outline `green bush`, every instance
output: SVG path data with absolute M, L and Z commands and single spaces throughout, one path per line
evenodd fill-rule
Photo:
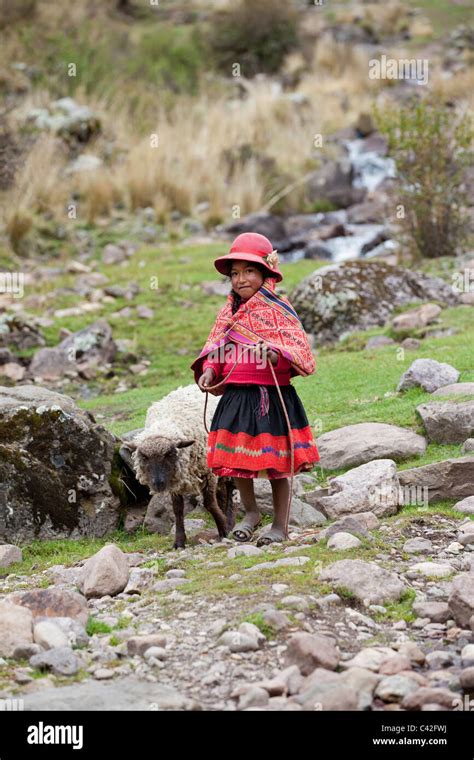
M 455 254 L 469 236 L 469 222 L 464 209 L 467 197 L 461 186 L 465 168 L 472 164 L 473 158 L 470 148 L 474 138 L 471 118 L 467 115 L 459 115 L 438 98 L 431 98 L 409 103 L 402 108 L 398 105 L 386 109 L 383 114 L 375 106 L 374 113 L 377 126 L 388 139 L 389 153 L 395 160 L 399 179 L 397 204 L 402 212 L 396 216 L 401 225 L 403 245 L 412 259 L 431 258 Z
M 240 0 L 239 4 L 230 10 L 216 15 L 215 22 L 209 35 L 209 41 L 218 65 L 230 70 L 233 64 L 239 63 L 242 76 L 250 77 L 260 72 L 273 73 L 278 71 L 286 54 L 299 46 L 297 12 L 287 0 Z

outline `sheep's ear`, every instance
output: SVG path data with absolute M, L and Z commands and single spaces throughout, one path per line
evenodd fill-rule
M 131 452 L 132 452 L 136 450 L 138 446 L 138 443 L 132 440 L 128 440 L 130 441 L 125 441 L 122 446 Z
M 195 439 L 182 439 L 175 444 L 177 449 L 178 448 L 183 448 L 187 447 L 191 445 L 195 442 Z

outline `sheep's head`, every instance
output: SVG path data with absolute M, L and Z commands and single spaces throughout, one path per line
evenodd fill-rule
M 169 489 L 177 475 L 179 467 L 179 451 L 193 444 L 195 439 L 181 439 L 177 441 L 163 436 L 149 436 L 138 442 L 130 441 L 124 445 L 132 452 L 132 460 L 139 482 L 148 486 L 151 492 L 158 493 Z

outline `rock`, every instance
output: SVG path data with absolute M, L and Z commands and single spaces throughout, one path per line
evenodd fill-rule
M 139 656 L 144 656 L 147 650 L 153 647 L 166 648 L 166 636 L 162 634 L 148 634 L 150 635 L 134 636 L 128 639 L 127 644 L 127 653 L 132 656 L 138 655 Z
M 378 669 L 380 674 L 387 675 L 395 675 L 400 672 L 405 671 L 409 671 L 411 668 L 411 662 L 408 656 L 398 653 L 394 653 L 384 658 L 381 662 Z
M 452 582 L 450 595 L 448 601 L 450 615 L 455 621 L 458 626 L 462 628 L 469 628 L 471 618 L 474 613 L 474 575 L 464 573 L 456 576 Z
M 313 175 L 308 181 L 307 186 L 308 198 L 310 202 L 322 200 L 326 200 L 340 208 L 346 208 L 364 200 L 366 190 L 354 186 L 353 181 L 355 177 L 353 165 L 349 158 L 343 157 L 337 160 L 325 158 L 320 169 L 316 170 Z
M 69 644 L 67 635 L 54 622 L 44 621 L 36 624 L 33 631 L 34 641 L 44 649 L 53 649 L 59 647 L 65 647 Z
M 437 704 L 450 709 L 454 707 L 457 695 L 448 689 L 431 687 L 422 687 L 404 696 L 401 706 L 404 710 L 420 710 L 424 704 Z
M 381 348 L 388 345 L 395 345 L 395 341 L 393 339 L 383 335 L 379 335 L 370 337 L 365 345 L 365 350 L 371 350 Z
M 62 676 L 71 676 L 76 674 L 79 669 L 79 663 L 78 659 L 70 647 L 65 646 L 61 646 L 40 654 L 34 655 L 30 658 L 29 663 L 31 667 L 41 670 L 51 670 L 54 674 Z
M 82 172 L 95 171 L 103 166 L 103 162 L 100 157 L 90 154 L 83 154 L 78 157 L 66 167 L 65 172 L 66 175 L 82 173 Z
M 450 565 L 433 562 L 419 562 L 409 568 L 409 571 L 415 573 L 431 578 L 443 578 L 453 574 L 454 570 Z
M 250 567 L 245 569 L 245 572 L 253 572 L 276 567 L 285 566 L 300 566 L 310 561 L 309 557 L 302 555 L 303 556 L 288 557 L 277 560 L 271 562 L 267 562 L 259 563 Z
M 453 509 L 466 514 L 474 514 L 474 496 L 471 496 L 459 501 L 453 505 Z
M 16 546 L 8 544 L 0 545 L 0 568 L 8 567 L 10 565 L 18 562 L 22 562 L 22 552 L 20 548 Z
M 410 366 L 402 376 L 397 388 L 398 392 L 407 390 L 412 387 L 421 387 L 426 391 L 431 393 L 441 387 L 457 382 L 460 372 L 450 365 L 445 363 L 441 363 L 431 359 L 416 359 Z
M 50 103 L 49 108 L 38 108 L 30 109 L 26 115 L 26 121 L 33 125 L 40 130 L 51 130 L 73 144 L 86 142 L 101 130 L 100 119 L 86 106 L 80 105 L 68 96 Z
M 395 332 L 404 332 L 419 329 L 429 324 L 437 319 L 441 312 L 441 308 L 435 304 L 425 304 L 419 308 L 419 309 L 397 315 L 392 321 L 392 327 Z
M 256 232 L 269 238 L 272 242 L 275 248 L 281 249 L 280 242 L 284 241 L 287 237 L 287 233 L 284 221 L 281 216 L 272 214 L 265 212 L 260 212 L 251 214 L 232 222 L 224 227 L 225 231 L 235 236 L 241 233 L 248 232 Z
M 344 550 L 354 548 L 360 546 L 362 542 L 355 536 L 350 533 L 344 532 L 337 532 L 331 536 L 327 544 L 328 548 L 335 550 Z
M 256 556 L 262 554 L 263 550 L 251 544 L 244 544 L 241 546 L 237 546 L 230 548 L 227 552 L 227 556 L 232 559 L 238 556 Z
M 237 709 L 244 710 L 250 707 L 258 705 L 259 706 L 264 706 L 268 704 L 269 700 L 269 696 L 267 691 L 257 686 L 252 686 L 250 689 L 240 696 Z
M 474 688 L 474 665 L 469 667 L 465 667 L 461 672 L 459 676 L 460 684 L 462 688 L 466 691 L 472 691 Z
M 423 437 L 409 430 L 390 424 L 369 422 L 345 426 L 324 434 L 318 437 L 318 448 L 321 459 L 321 465 L 326 469 L 335 469 L 352 467 L 369 462 L 375 459 L 392 459 L 398 461 L 424 454 L 427 443 Z
M 412 609 L 415 614 L 420 617 L 428 617 L 433 622 L 440 623 L 444 623 L 449 619 L 450 615 L 448 604 L 444 602 L 414 602 Z
M 33 643 L 32 615 L 30 611 L 21 606 L 11 603 L 7 599 L 0 601 L 0 657 L 12 657 L 15 650 L 20 646 L 27 646 Z
M 433 392 L 433 396 L 440 396 L 463 395 L 474 395 L 474 382 L 465 382 L 461 383 L 455 383 L 444 386 L 440 388 Z
M 30 610 L 35 620 L 39 618 L 71 618 L 78 621 L 85 626 L 87 623 L 89 615 L 86 599 L 79 593 L 67 590 L 57 589 L 54 588 L 38 589 L 31 591 L 12 593 L 10 597 L 14 603 L 26 608 Z
M 432 544 L 431 540 L 419 537 L 415 537 L 406 541 L 403 546 L 403 551 L 409 553 L 430 553 L 432 550 Z
M 293 497 L 292 500 L 290 516 L 289 521 L 289 525 L 295 526 L 303 528 L 318 527 L 327 522 L 327 518 L 319 511 L 304 501 L 297 497 Z
M 417 665 L 423 665 L 425 658 L 424 654 L 416 643 L 412 641 L 403 641 L 397 645 L 396 645 L 400 654 L 406 654 L 409 658 L 411 662 Z
M 463 647 L 461 654 L 461 660 L 463 667 L 467 667 L 474 666 L 474 644 L 468 644 Z
M 289 698 L 302 706 L 303 710 L 314 711 L 347 711 L 358 710 L 358 695 L 354 688 L 344 680 L 342 675 L 318 668 L 303 682 L 299 695 Z
M 458 402 L 432 402 L 419 405 L 416 410 L 421 418 L 429 440 L 438 443 L 462 443 L 469 437 L 474 429 L 474 401 Z
M 93 415 L 80 409 L 70 397 L 33 385 L 24 385 L 14 388 L 0 387 L 0 480 L 6 492 L 6 509 L 0 510 L 0 540 L 22 543 L 38 539 L 67 538 L 73 539 L 85 536 L 101 536 L 115 529 L 119 522 L 119 500 L 112 492 L 109 481 L 114 453 L 114 437 L 100 425 L 96 424 Z
M 226 631 L 221 635 L 217 641 L 217 645 L 227 646 L 233 652 L 239 652 L 254 651 L 259 649 L 261 645 L 258 639 L 253 636 L 247 634 L 239 631 Z
M 348 515 L 337 520 L 328 527 L 322 530 L 319 534 L 320 538 L 328 538 L 338 532 L 346 532 L 354 534 L 359 534 L 365 537 L 369 536 L 369 530 L 377 529 L 379 525 L 379 519 L 371 512 L 362 512 L 355 515 Z
M 426 656 L 426 665 L 434 670 L 438 670 L 449 666 L 453 664 L 453 658 L 452 653 L 440 650 L 435 650 L 430 652 Z
M 29 368 L 30 374 L 36 378 L 41 378 L 47 381 L 59 379 L 72 370 L 80 374 L 112 362 L 116 354 L 116 345 L 113 340 L 111 328 L 105 320 L 99 319 L 94 323 L 68 336 L 55 347 L 41 349 L 34 355 Z
M 61 616 L 52 618 L 48 617 L 39 616 L 34 619 L 34 623 L 51 622 L 65 634 L 66 638 L 66 644 L 72 647 L 77 646 L 84 646 L 88 644 L 89 638 L 84 626 L 80 620 Z
M 459 302 L 459 296 L 454 293 L 450 285 L 439 279 L 417 272 L 392 266 L 383 262 L 353 259 L 340 264 L 319 268 L 299 283 L 289 296 L 291 302 L 298 313 L 307 332 L 314 334 L 319 345 L 334 342 L 351 332 L 385 325 L 395 308 L 414 302 L 432 300 L 441 304 L 454 305 Z
M 101 597 L 107 595 L 113 596 L 125 589 L 129 579 L 129 564 L 126 555 L 116 546 L 112 544 L 105 546 L 98 552 L 87 560 L 84 566 L 82 576 L 82 589 L 86 598 Z
M 462 453 L 474 452 L 474 438 L 468 438 L 463 444 L 462 449 Z
M 297 665 L 303 675 L 309 675 L 318 667 L 330 670 L 335 670 L 339 664 L 340 658 L 340 652 L 337 646 L 333 640 L 320 634 L 296 633 L 289 638 L 285 655 L 285 666 L 288 667 L 293 665 Z
M 400 344 L 401 347 L 407 350 L 416 350 L 420 347 L 421 343 L 421 341 L 417 339 L 409 337 L 406 337 Z
M 373 511 L 376 516 L 385 516 L 397 513 L 399 498 L 399 492 L 396 465 L 391 459 L 378 459 L 362 465 L 330 480 L 327 496 L 323 495 L 312 503 L 324 514 L 331 519 L 339 518 L 343 515 L 369 511 Z
M 372 704 L 374 690 L 379 680 L 377 675 L 369 670 L 358 667 L 352 667 L 341 673 L 341 681 L 354 689 L 357 695 L 357 708 L 360 710 L 369 710 Z
M 401 488 L 422 489 L 426 492 L 429 503 L 447 499 L 462 499 L 474 494 L 474 456 L 467 456 L 458 458 L 449 459 L 420 467 L 399 471 L 398 476 Z
M 309 606 L 308 602 L 304 597 L 293 595 L 282 597 L 281 602 L 285 607 L 289 607 L 297 610 L 301 612 L 309 612 Z
M 355 656 L 348 660 L 341 662 L 341 667 L 347 670 L 349 669 L 356 668 L 377 672 L 382 663 L 389 657 L 392 657 L 395 653 L 391 648 L 379 646 L 381 647 L 367 647 L 359 651 Z
M 399 702 L 405 697 L 411 694 L 418 689 L 418 685 L 415 680 L 405 675 L 398 674 L 388 676 L 379 682 L 375 690 L 375 696 L 386 702 Z
M 117 715 L 124 711 L 130 711 L 171 710 L 176 711 L 201 709 L 199 705 L 194 699 L 186 697 L 170 686 L 158 683 L 145 681 L 135 676 L 130 676 L 123 678 L 117 678 L 110 683 L 92 680 L 86 680 L 81 683 L 75 683 L 65 687 L 58 687 L 24 695 L 24 706 L 26 711 L 90 711 L 99 712 L 105 710 L 117 711 Z
M 25 368 L 21 365 L 15 362 L 6 363 L 7 364 L 0 365 L 0 374 L 16 382 L 24 379 L 25 373 Z
M 31 644 L 21 644 L 15 647 L 12 655 L 13 659 L 17 660 L 30 659 L 30 657 L 41 652 L 41 647 L 37 644 L 33 643 Z
M 397 601 L 406 590 L 406 586 L 395 574 L 380 567 L 373 562 L 367 562 L 360 560 L 340 560 L 323 569 L 319 576 L 319 580 L 328 581 L 334 588 L 342 587 L 349 590 L 359 600 L 367 604 L 381 604 L 387 601 Z
M 130 594 L 141 594 L 145 589 L 149 587 L 153 580 L 153 570 L 149 568 L 139 568 L 133 567 L 130 572 L 128 581 L 123 593 Z
M 44 346 L 46 341 L 43 335 L 35 324 L 27 320 L 18 314 L 4 313 L 0 315 L 0 348 L 4 348 L 10 346 L 18 350 L 23 350 L 37 346 Z M 10 362 L 1 362 L 4 364 Z

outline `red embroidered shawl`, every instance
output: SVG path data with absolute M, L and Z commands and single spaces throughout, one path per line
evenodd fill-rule
M 290 376 L 300 375 L 307 376 L 315 372 L 315 363 L 306 333 L 296 312 L 286 297 L 275 293 L 275 278 L 266 278 L 259 290 L 239 307 L 236 313 L 232 314 L 233 295 L 229 293 L 225 303 L 218 313 L 213 327 L 200 354 L 191 366 L 197 383 L 202 373 L 202 363 L 208 354 L 229 342 L 245 345 L 257 343 L 262 338 L 268 346 L 279 350 L 283 356 L 291 362 Z

